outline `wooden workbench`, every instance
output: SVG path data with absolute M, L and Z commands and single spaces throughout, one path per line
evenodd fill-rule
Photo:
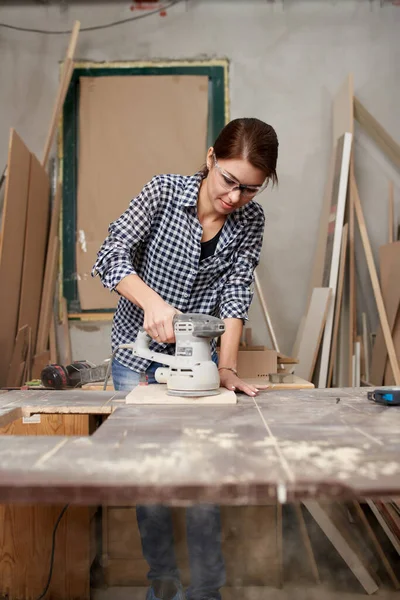
M 318 498 L 382 497 L 400 494 L 400 408 L 387 408 L 369 402 L 363 389 L 329 389 L 325 390 L 271 391 L 260 393 L 256 403 L 250 398 L 241 395 L 236 406 L 125 406 L 123 393 L 80 391 L 15 391 L 0 395 L 0 428 L 23 416 L 44 413 L 108 414 L 106 421 L 90 436 L 0 436 L 0 502 L 71 503 L 85 505 L 161 502 L 178 505 L 201 501 L 209 501 L 227 505 L 259 504 L 278 498 L 280 502 Z

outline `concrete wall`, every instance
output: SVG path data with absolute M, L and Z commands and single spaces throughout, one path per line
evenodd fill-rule
M 166 17 L 155 16 L 96 32 L 83 32 L 79 38 L 77 58 L 97 60 L 178 59 L 212 57 L 226 57 L 231 61 L 230 74 L 231 117 L 256 116 L 274 125 L 280 139 L 279 188 L 265 193 L 262 199 L 267 215 L 267 228 L 259 273 L 281 349 L 290 352 L 305 305 L 331 144 L 331 100 L 349 71 L 354 73 L 356 93 L 365 105 L 396 139 L 400 141 L 400 46 L 399 42 L 400 9 L 386 2 L 382 7 L 379 0 L 289 1 L 269 4 L 263 0 L 239 1 L 190 0 L 169 9 Z M 0 28 L 0 166 L 6 159 L 9 126 L 15 127 L 34 151 L 41 155 L 57 88 L 58 60 L 63 59 L 68 37 L 18 32 Z M 395 180 L 396 205 L 399 209 L 399 174 L 362 132 L 357 131 L 355 146 L 357 178 L 375 253 L 387 236 L 387 187 L 389 177 Z M 66 6 L 13 6 L 0 9 L 0 21 L 24 26 L 51 29 L 68 29 L 76 18 L 85 27 L 133 16 L 128 2 L 82 3 Z M 108 354 L 110 325 L 102 323 L 71 326 L 74 357 L 99 361 Z M 256 300 L 250 312 L 256 343 L 266 343 L 267 335 L 259 305 Z M 374 302 L 368 299 L 371 290 L 365 271 L 363 255 L 359 251 L 357 261 L 373 323 L 375 319 Z

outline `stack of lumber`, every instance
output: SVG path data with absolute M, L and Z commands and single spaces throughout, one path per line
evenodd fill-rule
M 380 278 L 375 264 L 354 171 L 354 121 L 356 120 L 395 167 L 400 168 L 400 147 L 354 95 L 353 76 L 349 74 L 333 101 L 333 146 L 321 216 L 317 248 L 309 290 L 306 313 L 301 322 L 293 355 L 298 357 L 299 363 L 295 370 L 296 375 L 315 382 L 318 387 L 343 386 L 357 387 L 362 384 L 385 385 L 400 384 L 400 285 L 398 276 L 400 265 L 400 242 L 395 241 L 394 202 L 393 182 L 389 182 L 389 235 L 388 244 L 380 248 Z M 366 313 L 357 309 L 355 265 L 355 236 L 357 223 L 379 317 L 379 324 L 374 343 Z
M 53 199 L 51 195 L 49 176 L 46 169 L 57 126 L 73 70 L 73 60 L 80 24 L 76 21 L 72 34 L 61 77 L 58 93 L 44 150 L 42 163 L 28 148 L 16 131 L 12 128 L 10 134 L 7 166 L 1 182 L 0 198 L 4 198 L 0 205 L 1 232 L 0 237 L 0 278 L 2 282 L 0 289 L 0 349 L 2 358 L 0 362 L 0 387 L 19 387 L 33 376 L 38 378 L 43 367 L 51 361 L 57 362 L 53 307 L 59 263 L 59 226 L 61 199 L 61 187 L 58 183 Z

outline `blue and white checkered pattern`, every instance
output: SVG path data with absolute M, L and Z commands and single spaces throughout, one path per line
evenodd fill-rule
M 202 228 L 197 216 L 197 200 L 202 177 L 201 172 L 192 176 L 162 175 L 154 177 L 131 202 L 128 208 L 117 220 L 110 224 L 107 237 L 99 251 L 92 275 L 99 275 L 104 286 L 113 291 L 121 280 L 129 274 L 136 274 L 168 303 L 184 313 L 192 312 L 213 315 L 222 318 L 239 318 L 245 320 L 253 295 L 253 271 L 258 263 L 262 244 L 265 219 L 262 207 L 253 200 L 229 215 L 224 225 L 214 254 L 200 262 Z M 134 341 L 144 319 L 143 310 L 121 296 L 114 318 L 112 336 L 113 350 L 120 344 Z M 118 361 L 136 371 L 145 372 L 151 361 L 131 356 L 131 350 L 120 349 L 117 356 Z M 172 344 L 161 344 L 151 341 L 150 349 L 173 355 L 176 347 Z

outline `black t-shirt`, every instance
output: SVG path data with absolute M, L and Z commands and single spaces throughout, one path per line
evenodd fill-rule
M 207 258 L 214 255 L 218 242 L 222 229 L 223 228 L 221 228 L 214 237 L 209 240 L 205 242 L 201 242 L 201 250 L 200 261 L 202 261 Z

